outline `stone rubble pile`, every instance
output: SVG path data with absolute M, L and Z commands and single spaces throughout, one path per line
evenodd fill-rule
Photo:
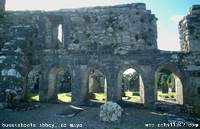
M 41 107 L 37 104 L 24 102 L 22 102 L 22 98 L 20 94 L 17 94 L 19 93 L 15 90 L 11 89 L 6 89 L 5 92 L 5 100 L 6 98 L 5 102 L 1 102 L 0 105 L 0 110 L 5 110 L 9 109 L 7 110 L 18 111 L 25 111 L 32 110 L 36 108 Z
M 109 101 L 105 103 L 106 104 L 101 105 L 100 110 L 100 120 L 104 122 L 112 122 L 119 121 L 122 115 L 123 109 L 116 103 Z

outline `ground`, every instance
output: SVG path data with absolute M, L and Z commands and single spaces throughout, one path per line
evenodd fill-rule
M 3 124 L 13 124 L 20 123 L 27 124 L 29 123 L 36 124 L 36 129 L 50 129 L 50 127 L 39 127 L 42 123 L 45 124 L 54 124 L 54 128 L 59 129 L 74 129 L 78 127 L 80 129 L 147 129 L 157 129 L 158 127 L 156 126 L 163 126 L 160 124 L 169 123 L 168 119 L 169 120 L 173 120 L 174 119 L 174 115 L 167 113 L 157 111 L 148 109 L 143 108 L 145 107 L 135 106 L 129 106 L 125 108 L 123 108 L 124 112 L 120 122 L 112 123 L 105 123 L 100 121 L 99 114 L 99 105 L 91 106 L 82 106 L 80 107 L 85 110 L 75 109 L 74 108 L 76 107 L 73 107 L 73 111 L 71 105 L 64 103 L 49 104 L 45 103 L 35 103 L 41 106 L 33 110 L 25 111 L 12 111 L 7 109 L 2 111 L 0 111 L 0 124 L 1 122 L 0 128 L 3 129 L 8 129 L 4 127 L 3 126 L 2 128 Z M 149 126 L 153 126 L 154 123 L 154 127 L 147 127 L 147 123 Z M 176 127 L 172 127 L 172 129 L 179 129 Z M 75 127 L 70 127 L 70 124 L 74 126 L 77 126 Z M 186 126 L 185 129 L 190 129 L 188 127 L 186 128 Z M 25 128 L 28 129 L 34 129 L 32 128 Z M 184 129 L 182 126 L 181 129 Z M 19 129 L 17 128 L 15 127 L 15 129 Z M 74 112 L 75 114 L 72 113 Z

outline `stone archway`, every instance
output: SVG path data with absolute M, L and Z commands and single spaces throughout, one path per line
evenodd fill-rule
M 139 93 L 138 91 L 139 96 L 137 95 L 139 97 L 137 101 L 131 101 L 129 102 L 144 103 L 144 92 L 145 94 L 144 90 L 145 90 L 142 74 L 142 72 L 137 66 L 133 65 L 123 65 L 119 70 L 118 74 L 117 85 L 118 93 L 118 97 L 119 95 L 121 99 L 123 95 L 124 94 L 126 94 L 122 92 L 124 92 L 123 89 L 122 82 L 123 84 L 122 79 L 125 71 L 129 69 L 134 69 L 138 74 L 138 81 Z M 133 94 L 132 96 L 134 98 Z M 130 93 L 132 94 L 134 93 Z
M 47 96 L 48 100 L 55 100 L 59 99 L 60 101 L 67 102 L 71 102 L 71 92 L 72 79 L 72 75 L 68 68 L 60 67 L 60 66 L 58 67 L 54 67 L 49 71 L 48 78 L 48 92 Z M 66 94 L 69 98 L 64 97 Z M 69 100 L 63 100 L 63 98 L 67 99 Z M 61 93 L 63 94 L 60 94 Z
M 104 68 L 98 65 L 92 65 L 88 66 L 88 68 L 86 72 L 85 78 L 87 81 L 86 80 L 87 96 L 87 100 L 92 100 L 92 101 L 94 100 L 98 102 L 105 102 L 107 99 L 107 78 L 106 80 L 107 75 Z
M 170 103 L 174 103 L 182 105 L 184 103 L 183 100 L 183 75 L 179 69 L 175 64 L 165 63 L 164 63 L 157 66 L 155 72 L 155 86 L 156 86 L 155 90 L 156 97 L 158 101 L 165 101 Z M 168 76 L 168 79 L 164 79 L 166 78 L 161 76 L 164 76 L 160 74 L 162 70 L 166 71 L 166 70 L 170 72 L 170 76 Z M 169 81 L 169 77 L 172 78 L 172 85 L 174 85 L 174 91 L 170 89 L 168 92 L 169 87 L 173 87 L 173 86 L 168 86 Z M 167 89 L 166 93 L 162 93 L 162 91 L 157 91 L 160 89 L 158 88 L 163 86 L 167 88 Z M 163 84 L 159 84 L 159 82 L 163 82 Z M 165 78 L 163 79 L 161 78 Z M 162 85 L 160 86 L 158 85 Z

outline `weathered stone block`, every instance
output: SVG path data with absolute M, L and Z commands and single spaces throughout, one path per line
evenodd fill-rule
M 102 120 L 104 122 L 114 122 L 119 121 L 122 115 L 123 109 L 116 103 L 109 101 L 105 103 L 106 104 L 101 105 L 100 110 L 100 120 Z

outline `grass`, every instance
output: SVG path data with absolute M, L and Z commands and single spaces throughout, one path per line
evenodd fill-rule
M 57 97 L 58 95 L 58 100 L 62 101 L 63 102 L 70 102 L 71 100 L 71 92 L 67 92 L 69 93 L 58 93 Z
M 104 93 L 94 93 L 95 95 L 95 99 L 99 101 L 105 101 L 106 99 L 106 94 Z
M 125 92 L 125 95 L 130 98 L 128 100 L 128 101 L 132 101 L 135 102 L 136 101 L 140 101 L 140 96 L 134 95 L 134 93 L 129 91 Z M 95 97 L 96 100 L 101 101 L 101 102 L 106 100 L 106 94 L 104 93 L 94 93 Z
M 71 92 L 67 93 L 58 93 L 58 100 L 65 102 L 70 102 L 71 100 Z M 132 102 L 136 101 L 140 101 L 140 96 L 134 95 L 134 93 L 130 91 L 126 91 L 125 94 L 128 98 L 129 97 L 128 101 L 134 101 Z M 95 97 L 96 100 L 101 101 L 101 102 L 106 100 L 106 94 L 104 93 L 94 93 Z M 31 100 L 38 101 L 39 101 L 39 95 L 36 93 L 30 93 L 30 96 Z
M 70 102 L 71 100 L 71 92 L 67 93 L 58 93 L 58 94 L 57 97 L 58 95 L 58 100 L 65 102 Z M 30 93 L 30 96 L 31 100 L 35 101 L 39 101 L 39 94 L 35 93 Z
M 40 94 L 31 92 L 30 95 L 31 100 L 35 101 L 39 101 L 39 95 Z
M 158 97 L 165 98 L 175 98 L 176 94 L 175 92 L 161 93 L 163 92 L 159 91 L 157 93 Z
M 125 96 L 129 97 L 128 101 L 135 102 L 136 101 L 140 101 L 140 96 L 136 95 L 134 95 L 134 93 L 130 91 L 126 91 L 125 94 Z

